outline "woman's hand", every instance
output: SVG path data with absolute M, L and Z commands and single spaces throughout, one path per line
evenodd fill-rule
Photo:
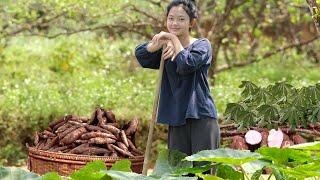
M 183 48 L 178 38 L 178 37 L 173 34 L 167 32 L 161 31 L 161 32 L 155 35 L 152 39 L 150 43 L 148 44 L 147 49 L 150 52 L 154 52 L 158 50 L 163 47 L 163 53 L 164 59 L 172 58 L 170 59 L 173 60 L 176 54 L 177 54 L 184 49 Z
M 161 39 L 160 38 L 160 33 L 158 34 L 156 34 L 152 39 L 149 44 L 148 43 L 147 50 L 150 52 L 154 52 L 158 50 L 164 46 L 166 42 L 165 40 Z
M 165 32 L 163 31 L 156 35 L 159 40 L 167 40 L 165 41 L 170 43 L 165 44 L 169 47 L 166 49 L 166 47 L 164 51 L 165 53 L 165 59 L 171 57 L 171 60 L 174 60 L 175 56 L 176 55 L 185 48 L 182 47 L 182 46 L 180 41 L 177 36 L 171 33 Z
M 169 59 L 173 60 L 175 56 L 175 48 L 171 40 L 167 40 L 167 41 L 164 47 L 163 52 L 163 59 L 165 60 L 171 58 Z

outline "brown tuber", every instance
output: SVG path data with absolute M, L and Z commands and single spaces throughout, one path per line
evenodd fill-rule
M 243 150 L 247 150 L 248 148 L 247 144 L 246 143 L 244 138 L 240 136 L 234 136 L 232 139 L 232 144 L 231 142 L 230 148 L 234 149 Z
M 60 142 L 61 145 L 65 145 L 73 143 L 74 141 L 80 138 L 82 134 L 86 132 L 86 129 L 83 127 L 81 127 L 77 129 L 66 135 Z
M 88 140 L 89 144 L 111 144 L 116 142 L 116 140 L 109 138 L 97 137 L 95 137 Z
M 106 124 L 100 124 L 101 127 L 109 131 L 115 135 L 118 135 L 120 132 L 120 130 L 114 126 Z
M 116 121 L 115 116 L 111 110 L 106 111 L 102 108 L 97 108 L 93 113 L 91 118 L 82 117 L 73 115 L 68 115 L 52 123 L 42 132 L 36 132 L 34 136 L 34 145 L 36 149 L 54 152 L 65 153 L 88 155 L 93 155 L 125 158 L 144 155 L 142 154 L 144 153 L 136 148 L 134 140 L 138 124 L 138 120 L 134 119 L 124 126 L 122 126 Z
M 135 118 L 128 123 L 128 127 L 129 128 L 125 129 L 125 133 L 128 137 L 129 136 L 135 133 L 137 130 L 139 122 L 138 119 Z
M 81 139 L 86 140 L 96 137 L 108 138 L 115 139 L 117 138 L 112 134 L 110 134 L 102 132 L 89 132 L 87 133 L 86 133 L 81 136 Z
M 112 110 L 109 110 L 105 112 L 106 117 L 108 122 L 113 123 L 117 122 L 116 121 L 116 119 L 114 113 L 113 114 Z
M 262 139 L 260 145 L 262 148 L 264 146 L 268 146 L 268 135 L 269 135 L 268 131 L 262 131 L 261 133 Z
M 298 134 L 294 134 L 296 135 L 292 135 L 292 139 L 294 143 L 295 144 L 299 144 L 308 142 L 303 138 L 303 137 Z

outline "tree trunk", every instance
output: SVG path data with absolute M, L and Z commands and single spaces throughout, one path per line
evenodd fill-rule
M 320 9 L 320 7 L 317 3 L 316 0 L 306 0 L 309 6 L 309 8 L 313 18 L 315 26 L 317 30 L 318 34 L 320 34 L 320 13 L 319 15 L 320 11 L 319 13 Z

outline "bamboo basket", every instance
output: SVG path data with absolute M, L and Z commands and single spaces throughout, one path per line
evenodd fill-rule
M 28 147 L 28 168 L 30 171 L 40 175 L 42 175 L 48 172 L 56 172 L 62 176 L 67 176 L 71 174 L 82 167 L 87 163 L 96 160 L 101 160 L 105 162 L 108 169 L 117 161 L 122 159 L 120 158 L 115 158 L 107 156 L 97 156 L 83 155 L 63 153 L 54 152 L 39 150 L 33 147 Z M 131 167 L 132 171 L 141 174 L 144 160 L 144 156 L 137 156 L 133 158 L 128 158 L 131 162 Z

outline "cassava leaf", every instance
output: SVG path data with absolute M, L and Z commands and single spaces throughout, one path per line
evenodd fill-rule
M 287 168 L 279 167 L 279 170 L 288 177 L 293 177 L 299 179 L 304 179 L 312 177 L 319 177 L 320 175 L 319 167 L 320 168 L 319 162 L 317 163 L 310 163 L 302 165 L 296 166 L 298 167 L 291 168 Z
M 241 165 L 241 164 L 255 160 L 261 157 L 261 155 L 260 154 L 244 151 L 237 150 L 226 148 L 220 148 L 222 149 L 210 150 L 204 150 L 190 156 L 186 156 L 185 160 L 190 161 L 203 161 L 216 162 L 220 162 L 235 165 Z
M 311 142 L 307 143 L 297 144 L 289 147 L 289 148 L 296 149 L 306 150 L 313 151 L 320 151 L 320 141 L 314 141 L 316 142 Z
M 275 176 L 276 180 L 286 180 L 286 179 L 285 175 L 281 172 L 279 170 L 277 167 L 271 167 L 273 175 Z
M 261 175 L 262 175 L 262 170 L 260 170 L 262 169 L 258 170 L 255 172 L 253 174 L 251 178 L 251 180 L 259 180 Z
M 141 180 L 155 180 L 159 178 L 149 177 L 151 176 L 146 176 L 132 172 L 117 171 L 111 170 L 106 170 L 104 171 L 103 171 L 105 175 L 102 179 L 109 180 L 117 179 L 118 180 L 128 180 L 132 179 Z
M 299 93 L 295 94 L 292 98 L 292 104 L 293 104 L 298 107 L 300 106 L 301 107 L 308 107 L 311 103 L 311 101 L 308 97 L 307 99 L 305 95 L 301 93 Z
M 288 165 L 288 163 L 296 162 L 298 163 L 302 163 L 311 162 L 312 160 L 311 153 L 287 148 L 280 149 L 278 148 L 274 148 L 262 147 L 257 150 L 258 153 L 264 156 L 264 158 L 265 158 L 274 162 L 274 164 L 281 165 Z
M 222 180 L 224 179 L 213 175 L 203 174 L 199 173 L 195 175 L 197 175 L 197 176 L 204 180 Z
M 318 122 L 320 119 L 320 105 L 315 105 L 314 107 L 313 105 L 311 112 L 312 110 L 312 114 L 309 116 L 308 117 L 308 121 L 312 123 Z
M 293 86 L 285 82 L 278 82 L 273 86 L 271 91 L 273 96 L 280 98 L 285 97 L 287 98 L 291 91 L 292 91 L 293 87 Z
M 132 172 L 131 167 L 131 161 L 127 159 L 122 159 L 124 160 L 120 160 L 114 163 L 110 169 L 111 170 L 123 171 L 128 172 Z
M 292 107 L 285 108 L 281 110 L 280 115 L 280 121 L 285 122 L 289 122 L 289 123 L 292 128 L 296 128 L 299 123 L 303 118 L 304 120 L 304 116 L 303 112 L 300 111 L 300 109 L 294 106 L 290 106 Z
M 85 180 L 90 179 L 94 180 L 97 179 L 97 180 L 101 178 L 106 174 L 102 172 L 102 170 L 106 170 L 106 166 L 104 162 L 101 160 L 95 160 L 97 161 L 90 162 L 83 167 L 79 170 L 71 174 L 70 177 L 74 179 L 81 180 Z
M 196 167 L 190 167 L 177 169 L 175 172 L 172 173 L 175 175 L 185 175 L 190 173 L 193 174 L 202 173 L 207 171 L 211 169 L 214 165 L 209 164 L 205 165 Z
M 243 122 L 243 126 L 247 128 L 248 128 L 254 125 L 256 120 L 256 115 L 251 111 L 244 111 L 238 116 L 240 117 L 236 120 Z
M 41 177 L 34 173 L 30 172 L 28 172 L 20 168 L 12 167 L 0 167 L 0 179 L 3 180 L 40 180 L 41 178 Z
M 229 165 L 223 164 L 219 165 L 217 167 L 216 177 L 217 176 L 224 179 L 234 179 L 243 180 L 244 178 L 244 174 L 236 170 L 235 169 L 235 168 Z
M 241 94 L 241 96 L 245 99 L 246 99 L 250 96 L 253 96 L 256 92 L 256 91 L 258 88 L 255 84 L 250 81 L 242 81 L 242 84 L 238 87 L 240 88 L 244 88 L 244 89 Z
M 225 111 L 225 115 L 228 116 L 229 116 L 230 119 L 235 120 L 240 117 L 243 112 L 246 109 L 243 107 L 244 106 L 238 103 L 229 103 L 228 102 L 227 107 Z
M 279 113 L 277 108 L 271 105 L 266 104 L 259 106 L 257 109 L 257 110 L 261 116 L 262 116 L 264 120 L 268 121 L 270 120 L 279 119 Z
M 156 177 L 160 177 L 164 175 L 165 174 L 171 174 L 175 172 L 177 170 L 183 168 L 191 168 L 192 166 L 192 162 L 184 161 L 182 161 L 187 155 L 183 153 L 176 150 L 164 150 L 160 152 L 156 161 L 156 163 L 152 176 Z
M 41 177 L 42 179 L 43 180 L 62 180 L 62 177 L 56 172 L 50 172 L 45 174 Z
M 313 104 L 314 103 L 319 102 L 320 100 L 320 90 L 315 86 L 310 86 L 302 88 L 302 92 L 306 97 L 307 98 L 311 100 Z
M 246 173 L 250 173 L 251 174 L 259 170 L 260 170 L 266 166 L 270 165 L 271 163 L 268 161 L 260 159 L 252 161 L 242 164 L 243 165 L 241 165 L 243 169 Z
M 258 104 L 266 104 L 268 100 L 272 98 L 271 97 L 272 95 L 264 88 L 258 88 L 254 96 L 253 100 L 256 104 L 260 105 Z

